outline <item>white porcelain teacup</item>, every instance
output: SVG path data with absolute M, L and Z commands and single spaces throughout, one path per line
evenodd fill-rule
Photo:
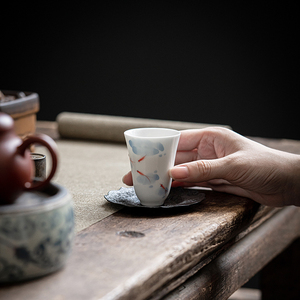
M 142 204 L 149 207 L 157 207 L 162 205 L 169 194 L 171 186 L 171 179 L 168 173 L 169 169 L 174 166 L 175 157 L 180 136 L 180 132 L 176 130 L 164 128 L 138 128 L 136 129 L 131 129 L 124 132 L 130 159 L 133 183 L 136 194 Z

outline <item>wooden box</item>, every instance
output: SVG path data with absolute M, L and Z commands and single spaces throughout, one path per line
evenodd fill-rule
M 35 132 L 36 122 L 36 114 L 39 110 L 39 97 L 37 93 L 30 92 L 10 91 L 2 90 L 2 96 L 0 100 L 0 111 L 8 114 L 14 119 L 15 125 L 15 132 L 22 138 Z

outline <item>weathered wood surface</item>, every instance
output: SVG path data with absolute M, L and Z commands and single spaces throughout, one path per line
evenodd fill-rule
M 226 299 L 250 278 L 282 251 L 300 235 L 300 209 L 295 207 L 286 207 L 280 211 L 238 242 L 229 247 L 223 254 L 219 256 L 208 265 L 201 269 L 197 274 L 190 278 L 182 285 L 170 293 L 164 300 L 187 299 L 191 300 L 220 299 Z M 298 273 L 293 275 L 297 275 L 290 280 L 288 287 L 299 287 L 292 291 L 292 295 L 297 297 L 289 297 L 289 291 L 285 288 L 285 294 L 272 293 L 272 296 L 265 299 L 299 299 L 300 294 Z M 270 285 L 275 282 L 273 277 L 279 277 L 278 283 L 281 281 L 287 283 L 281 274 L 281 266 L 277 265 L 278 269 L 272 269 L 273 273 L 266 274 L 266 279 L 270 276 L 271 280 Z M 277 290 L 277 287 L 273 286 L 272 289 Z M 294 263 L 290 261 L 289 266 Z
M 24 283 L 18 285 L 2 287 L 0 291 L 0 297 L 9 297 L 6 299 L 21 299 L 25 297 L 33 299 L 145 299 L 178 276 L 189 270 L 234 237 L 251 223 L 253 219 L 261 217 L 270 209 L 261 207 L 251 200 L 222 193 L 206 192 L 208 198 L 203 202 L 190 208 L 172 210 L 134 209 L 124 209 L 108 217 L 79 233 L 76 240 L 73 254 L 65 269 L 57 273 L 38 280 Z M 135 231 L 145 235 L 139 238 L 130 238 L 117 234 L 126 231 Z
M 0 287 L 0 299 L 73 299 L 146 299 L 150 297 L 154 299 L 159 299 L 200 270 L 218 270 L 219 264 L 213 269 L 213 263 L 223 258 L 226 251 L 235 246 L 236 241 L 243 241 L 262 226 L 264 221 L 270 219 L 277 223 L 276 218 L 282 210 L 260 206 L 251 200 L 227 194 L 206 191 L 207 198 L 204 202 L 189 208 L 171 210 L 123 209 L 80 232 L 76 237 L 74 251 L 66 267 L 61 271 L 37 280 L 22 283 L 15 285 Z M 253 251 L 253 260 L 262 255 L 268 255 L 265 248 L 258 246 L 257 251 Z M 241 270 L 246 269 L 254 263 L 248 259 L 247 254 L 240 265 Z M 277 234 L 273 231 L 270 237 L 266 234 L 261 236 L 262 246 L 266 239 L 274 238 Z M 234 274 L 235 264 L 230 268 L 223 270 L 229 274 Z M 130 238 L 129 230 L 143 234 Z M 247 243 L 245 251 L 252 252 L 251 243 Z M 236 251 L 236 256 L 231 254 L 231 259 L 236 259 L 239 263 L 239 255 Z M 243 283 L 238 278 L 233 278 L 237 283 L 234 288 Z M 280 140 L 277 144 L 272 139 L 273 146 L 281 148 Z M 292 152 L 300 151 L 300 141 L 298 147 L 294 147 Z M 263 143 L 268 144 L 269 139 L 263 139 Z M 293 225 L 287 221 L 287 229 Z M 119 232 L 125 232 L 124 236 Z M 287 246 L 289 242 L 284 240 Z
M 257 137 L 249 137 L 253 140 L 260 143 L 272 148 L 274 148 L 278 150 L 284 151 L 296 154 L 300 154 L 300 141 L 296 140 L 284 139 L 272 139 Z
M 56 122 L 46 121 L 36 121 L 36 133 L 41 133 L 49 135 L 50 137 L 54 139 L 54 140 L 59 139 L 58 126 Z

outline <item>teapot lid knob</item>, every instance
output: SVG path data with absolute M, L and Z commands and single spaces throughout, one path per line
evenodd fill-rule
M 8 131 L 12 129 L 14 125 L 13 119 L 8 115 L 2 112 L 0 112 L 0 133 L 2 133 L 6 131 Z

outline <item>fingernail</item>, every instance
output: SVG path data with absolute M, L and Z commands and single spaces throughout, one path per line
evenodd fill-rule
M 189 171 L 187 167 L 188 166 L 182 165 L 181 166 L 177 166 L 171 169 L 171 177 L 174 179 L 183 179 L 188 177 L 189 175 Z
M 122 182 L 126 184 L 126 183 L 128 180 L 127 181 L 128 175 L 130 173 L 128 173 L 124 175 L 122 179 Z

